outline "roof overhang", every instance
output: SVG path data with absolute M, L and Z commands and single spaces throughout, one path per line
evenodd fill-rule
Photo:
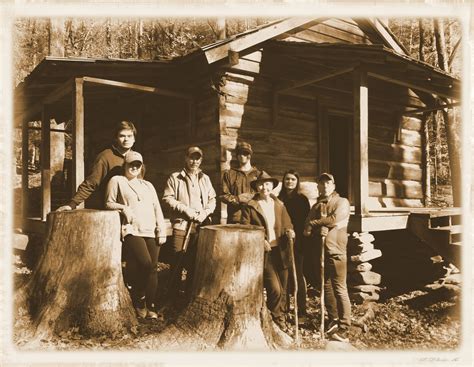
M 426 93 L 456 101 L 460 101 L 461 89 L 461 81 L 450 74 L 428 64 L 396 52 L 382 45 L 344 44 L 323 44 L 277 41 L 270 41 L 266 43 L 265 49 L 273 58 L 282 55 L 290 55 L 297 65 L 298 59 L 306 63 L 314 63 L 315 67 L 306 77 L 301 73 L 298 79 L 280 82 L 276 89 L 282 93 L 294 88 L 298 88 L 315 83 L 350 72 L 356 68 L 362 68 L 367 72 L 368 76 L 391 83 L 407 87 L 415 91 Z

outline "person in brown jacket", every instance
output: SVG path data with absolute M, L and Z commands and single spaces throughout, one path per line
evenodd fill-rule
M 286 300 L 286 291 L 288 276 L 288 268 L 290 265 L 290 247 L 287 239 L 295 239 L 295 234 L 290 217 L 283 203 L 275 196 L 272 193 L 273 188 L 278 185 L 278 180 L 270 176 L 264 170 L 255 180 L 251 182 L 251 186 L 257 193 L 242 210 L 241 223 L 262 226 L 265 230 L 265 240 L 264 247 L 265 251 L 264 264 L 264 284 L 267 294 L 267 305 L 275 322 L 280 328 L 285 329 L 284 311 Z
M 251 164 L 251 157 L 253 153 L 251 145 L 246 142 L 239 142 L 236 147 L 236 153 L 239 166 L 238 168 L 232 168 L 223 172 L 222 183 L 222 193 L 220 196 L 221 201 L 227 205 L 227 223 L 239 223 L 241 219 L 241 215 L 242 207 L 246 205 L 254 196 L 255 192 L 251 187 L 250 183 L 257 178 L 261 172 Z
M 347 227 L 350 215 L 350 204 L 348 200 L 339 196 L 335 189 L 335 181 L 333 175 L 328 173 L 324 173 L 319 176 L 318 183 L 318 188 L 320 195 L 310 211 L 306 220 L 304 234 L 308 236 L 313 235 L 315 240 L 322 246 L 324 245 L 325 257 L 325 281 L 324 286 L 325 302 L 329 318 L 329 324 L 326 331 L 333 340 L 348 342 L 348 330 L 351 324 L 351 307 L 347 287 Z

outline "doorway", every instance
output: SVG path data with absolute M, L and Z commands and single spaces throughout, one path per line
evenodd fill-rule
M 347 197 L 352 203 L 351 196 L 352 149 L 353 123 L 352 115 L 329 114 L 328 119 L 329 171 L 334 175 L 336 186 L 336 191 L 343 197 Z

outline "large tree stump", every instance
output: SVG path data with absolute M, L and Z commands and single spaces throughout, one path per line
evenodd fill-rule
M 102 211 L 85 209 L 63 212 L 53 212 L 48 214 L 46 235 L 42 254 L 29 282 L 19 290 L 16 296 L 17 307 L 26 307 L 36 328 L 36 336 L 43 337 L 61 333 L 73 327 L 79 327 L 79 332 L 84 335 L 117 335 L 126 331 L 137 323 L 130 297 L 123 281 L 121 263 L 120 218 L 117 211 Z
M 156 339 L 156 347 L 161 349 L 198 350 L 214 349 L 233 350 L 261 350 L 272 349 L 291 345 L 292 339 L 274 324 L 264 302 L 263 291 L 264 233 L 262 227 L 234 225 L 215 225 L 202 227 L 199 237 L 191 301 L 185 310 L 180 314 L 175 322 L 167 327 Z

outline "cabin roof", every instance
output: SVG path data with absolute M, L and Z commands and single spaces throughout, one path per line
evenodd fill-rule
M 274 21 L 253 29 L 203 47 L 183 57 L 154 60 L 71 57 L 45 57 L 15 90 L 15 100 L 23 102 L 15 105 L 15 115 L 21 114 L 28 105 L 42 100 L 60 86 L 75 77 L 87 76 L 143 85 L 174 89 L 178 88 L 186 93 L 191 78 L 198 78 L 209 72 L 209 68 L 203 65 L 220 65 L 228 59 L 229 51 L 235 52 L 242 56 L 262 47 L 294 56 L 303 52 L 310 53 L 305 57 L 317 57 L 327 63 L 327 70 L 335 69 L 334 56 L 342 64 L 367 63 L 373 66 L 378 62 L 385 73 L 390 72 L 389 81 L 404 79 L 414 83 L 414 89 L 452 98 L 459 99 L 460 91 L 460 80 L 434 66 L 410 57 L 399 42 L 378 19 L 352 19 L 353 24 L 361 29 L 368 36 L 367 44 L 298 42 L 293 41 L 292 35 L 298 34 L 321 24 L 329 18 L 313 18 L 288 18 Z M 183 67 L 189 67 L 189 63 L 195 63 L 191 73 L 183 73 Z
M 316 43 L 306 43 L 286 41 L 270 41 L 266 43 L 266 52 L 289 56 L 296 60 L 299 56 L 305 63 L 312 62 L 317 66 L 307 75 L 308 81 L 317 80 L 325 75 L 337 72 L 352 67 L 365 66 L 369 75 L 422 92 L 435 94 L 439 96 L 459 100 L 461 92 L 461 83 L 459 79 L 448 73 L 431 65 L 406 55 L 401 54 L 383 45 L 352 44 Z M 294 69 L 301 73 L 300 69 L 296 64 Z M 292 87 L 290 81 L 286 87 Z M 287 64 L 282 62 L 282 67 Z M 298 85 L 298 80 L 293 83 Z

